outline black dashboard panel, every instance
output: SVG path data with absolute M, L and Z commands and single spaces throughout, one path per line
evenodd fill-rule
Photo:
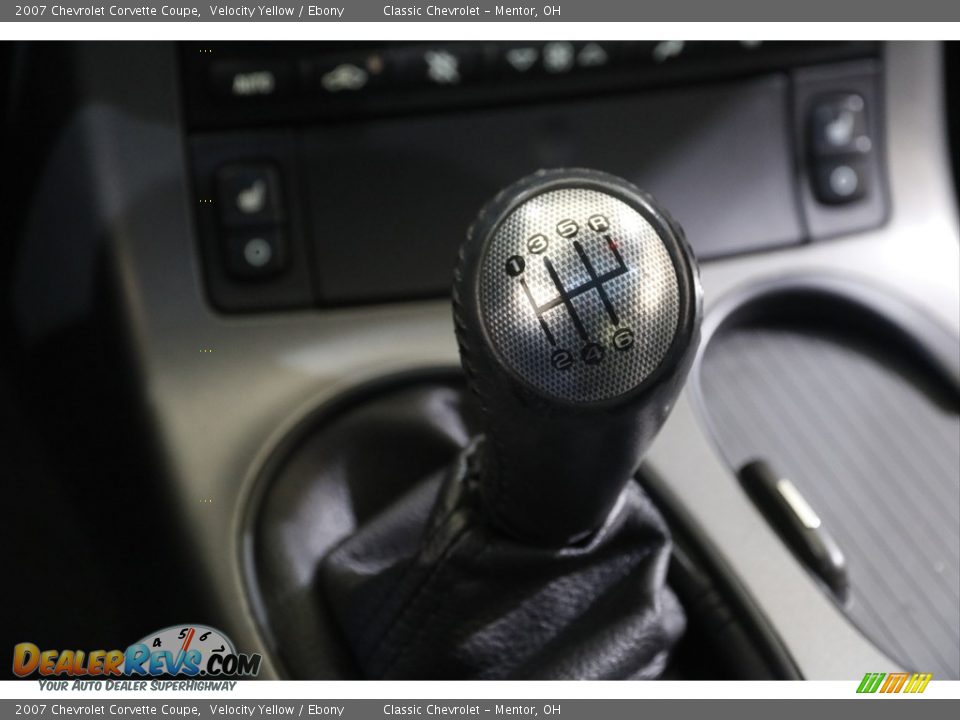
M 507 183 L 541 168 L 581 166 L 601 169 L 633 181 L 673 208 L 701 260 L 772 249 L 877 226 L 886 217 L 880 143 L 882 122 L 875 87 L 881 68 L 870 43 L 692 43 L 668 42 L 394 44 L 389 46 L 284 44 L 279 47 L 241 44 L 181 46 L 185 104 L 207 288 L 212 304 L 222 311 L 274 310 L 441 297 L 448 292 L 454 254 L 476 208 Z M 248 187 L 235 184 L 238 167 L 251 180 Z M 807 117 L 827 118 L 811 131 Z M 273 203 L 269 217 L 258 203 Z
M 728 42 L 724 41 L 600 42 L 516 42 L 379 43 L 281 42 L 180 43 L 186 123 L 194 131 L 283 124 L 312 124 L 340 118 L 364 118 L 441 111 L 458 108 L 524 104 L 554 98 L 595 96 L 601 94 L 781 71 L 805 65 L 877 56 L 880 47 L 875 42 Z
M 512 181 L 544 167 L 594 167 L 622 176 L 653 193 L 681 219 L 689 239 L 700 258 L 796 243 L 804 236 L 793 193 L 792 171 L 787 153 L 786 83 L 781 76 L 728 85 L 600 98 L 587 103 L 568 102 L 368 123 L 360 128 L 347 125 L 304 133 L 309 222 L 326 241 L 316 244 L 317 271 L 322 299 L 334 303 L 447 293 L 456 250 L 478 207 Z M 744 138 L 739 128 L 762 118 L 753 134 Z

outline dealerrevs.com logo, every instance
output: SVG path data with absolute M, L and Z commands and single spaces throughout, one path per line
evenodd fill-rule
M 25 642 L 15 645 L 13 656 L 13 673 L 19 677 L 27 677 L 37 674 L 42 677 L 90 678 L 179 676 L 196 677 L 255 677 L 260 670 L 261 655 L 237 653 L 230 639 L 223 633 L 211 627 L 195 624 L 169 627 L 146 636 L 123 650 L 59 650 L 53 649 L 41 650 L 36 644 Z

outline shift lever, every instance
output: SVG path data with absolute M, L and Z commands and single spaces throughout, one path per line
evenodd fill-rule
M 666 524 L 638 484 L 628 482 L 670 408 L 687 373 L 698 335 L 701 303 L 696 265 L 679 229 L 650 197 L 620 179 L 584 169 L 540 172 L 508 188 L 488 204 L 469 233 L 455 278 L 454 312 L 464 368 L 486 414 L 486 434 L 435 475 L 423 479 L 349 536 L 324 559 L 319 582 L 360 676 L 382 678 L 653 678 L 661 675 L 686 624 L 683 610 L 665 582 L 672 544 Z M 370 479 L 369 487 L 390 486 L 380 477 Z
M 701 294 L 697 264 L 679 226 L 647 194 L 623 180 L 604 173 L 577 169 L 538 172 L 506 188 L 483 209 L 463 245 L 454 283 L 454 315 L 463 366 L 486 414 L 486 438 L 479 450 L 479 486 L 487 513 L 502 530 L 524 540 L 546 545 L 569 544 L 601 527 L 669 412 L 686 377 L 700 336 Z

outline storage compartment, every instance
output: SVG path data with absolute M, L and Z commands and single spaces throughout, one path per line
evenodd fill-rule
M 774 283 L 728 301 L 708 320 L 696 384 L 714 438 L 734 471 L 739 472 L 747 463 L 760 458 L 797 488 L 845 554 L 850 583 L 848 600 L 838 602 L 853 623 L 881 649 L 905 668 L 948 679 L 960 676 L 960 640 L 957 619 L 960 614 L 960 379 L 957 338 L 882 290 L 823 278 Z

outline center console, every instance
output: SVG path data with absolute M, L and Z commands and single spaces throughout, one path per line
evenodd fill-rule
M 958 559 L 933 537 L 957 538 L 956 444 L 960 317 L 958 225 L 945 126 L 941 46 L 931 43 L 688 43 L 668 41 L 608 43 L 280 44 L 80 44 L 67 51 L 82 80 L 78 103 L 46 161 L 69 187 L 82 189 L 95 232 L 63 232 L 62 185 L 40 194 L 27 231 L 44 243 L 98 248 L 127 333 L 134 374 L 172 508 L 216 620 L 238 645 L 264 652 L 267 677 L 353 677 L 354 667 L 335 652 L 297 653 L 288 638 L 316 637 L 315 649 L 337 647 L 319 617 L 303 612 L 296 588 L 316 587 L 317 557 L 303 548 L 327 548 L 390 501 L 403 487 L 352 488 L 327 471 L 338 463 L 357 463 L 376 474 L 389 456 L 410 480 L 450 461 L 479 426 L 474 405 L 464 396 L 449 301 L 456 251 L 477 208 L 508 183 L 542 168 L 591 167 L 616 174 L 654 194 L 675 215 L 702 267 L 704 338 L 687 384 L 645 457 L 639 480 L 674 535 L 670 587 L 719 611 L 687 602 L 688 617 L 714 619 L 695 632 L 722 666 L 722 648 L 736 648 L 743 677 L 860 678 L 866 670 L 904 668 L 957 678 Z M 922 428 L 875 418 L 913 407 Z M 40 267 L 21 292 L 42 299 L 48 278 Z M 895 426 L 915 439 L 906 450 L 889 440 Z M 854 455 L 816 454 L 841 438 Z M 324 491 L 303 495 L 324 468 Z M 920 517 L 937 517 L 938 534 L 918 525 Z M 758 459 L 771 474 L 743 474 Z

